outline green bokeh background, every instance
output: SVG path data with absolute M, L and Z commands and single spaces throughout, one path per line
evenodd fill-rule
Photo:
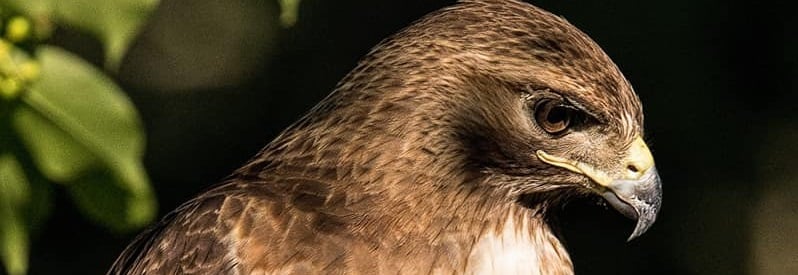
M 645 236 L 628 244 L 624 241 L 634 224 L 613 211 L 584 200 L 565 206 L 560 223 L 578 274 L 788 274 L 798 269 L 798 191 L 798 171 L 792 167 L 798 160 L 798 19 L 793 9 L 777 1 L 741 2 L 715 0 L 631 1 L 538 1 L 533 3 L 565 18 L 595 39 L 626 74 L 645 105 L 647 135 L 664 182 L 664 204 L 658 221 Z M 251 0 L 163 0 L 122 61 L 115 79 L 131 98 L 142 116 L 148 140 L 144 164 L 156 192 L 162 216 L 244 163 L 279 132 L 325 96 L 373 45 L 421 16 L 454 1 L 340 1 L 302 0 L 296 24 L 285 29 L 279 25 L 277 1 Z M 55 192 L 54 208 L 50 218 L 32 238 L 30 274 L 102 274 L 134 235 L 119 235 L 94 224 L 78 212 L 65 192 Z M 52 40 L 98 65 L 103 65 L 103 46 L 87 34 L 58 29 Z

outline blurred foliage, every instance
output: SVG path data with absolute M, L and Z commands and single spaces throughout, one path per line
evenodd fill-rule
M 281 9 L 280 16 L 280 22 L 284 27 L 288 27 L 292 26 L 296 23 L 300 0 L 278 0 Z
M 75 29 L 93 34 L 104 45 L 107 67 L 113 69 L 118 65 L 132 39 L 156 5 L 157 0 L 83 0 L 67 1 L 45 0 L 0 0 L 0 14 L 4 29 L 0 44 L 0 258 L 9 274 L 25 274 L 27 269 L 29 237 L 47 215 L 50 204 L 50 191 L 55 183 L 67 190 L 81 211 L 91 219 L 115 231 L 127 231 L 139 228 L 151 221 L 156 213 L 155 199 L 142 163 L 144 144 L 144 136 L 139 115 L 125 94 L 105 73 L 79 57 L 55 46 L 45 45 L 55 26 Z
M 52 29 L 52 23 L 76 29 L 90 33 L 98 38 L 104 44 L 106 59 L 106 66 L 114 69 L 118 66 L 130 43 L 138 32 L 145 20 L 157 5 L 158 0 L 72 0 L 68 1 L 50 0 L 0 0 L 0 7 L 5 7 L 24 14 L 28 17 L 33 19 L 34 24 L 39 26 L 36 33 L 39 37 L 47 36 Z

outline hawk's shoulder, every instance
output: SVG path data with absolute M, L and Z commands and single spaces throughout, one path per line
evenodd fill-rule
M 346 194 L 330 190 L 330 185 L 321 180 L 299 177 L 273 175 L 256 179 L 233 179 L 200 195 L 169 214 L 152 228 L 138 236 L 125 250 L 114 264 L 108 274 L 155 274 L 168 273 L 225 274 L 261 272 L 300 272 L 305 269 L 319 271 L 319 265 L 333 266 L 343 263 L 344 244 L 348 238 L 346 227 L 348 215 Z

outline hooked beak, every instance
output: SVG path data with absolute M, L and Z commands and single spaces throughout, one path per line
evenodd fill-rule
M 654 165 L 653 157 L 642 138 L 637 137 L 628 149 L 621 171 L 620 176 L 610 177 L 610 173 L 596 169 L 594 166 L 581 162 L 571 160 L 561 157 L 551 155 L 541 150 L 536 152 L 539 159 L 543 162 L 587 176 L 599 185 L 596 191 L 611 205 L 622 214 L 637 221 L 635 229 L 629 238 L 629 241 L 641 235 L 648 230 L 654 222 L 661 205 L 662 191 L 660 178 Z

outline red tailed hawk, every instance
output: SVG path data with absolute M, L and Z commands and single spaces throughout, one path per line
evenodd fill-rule
M 552 209 L 573 196 L 599 195 L 622 213 L 638 221 L 630 240 L 648 230 L 660 209 L 661 187 L 652 156 L 643 140 L 643 115 L 639 99 L 614 63 L 591 39 L 561 18 L 525 3 L 512 0 L 470 0 L 436 11 L 377 45 L 339 84 L 331 94 L 220 185 L 187 202 L 133 241 L 112 266 L 112 274 L 572 274 L 572 261 L 547 222 Z

